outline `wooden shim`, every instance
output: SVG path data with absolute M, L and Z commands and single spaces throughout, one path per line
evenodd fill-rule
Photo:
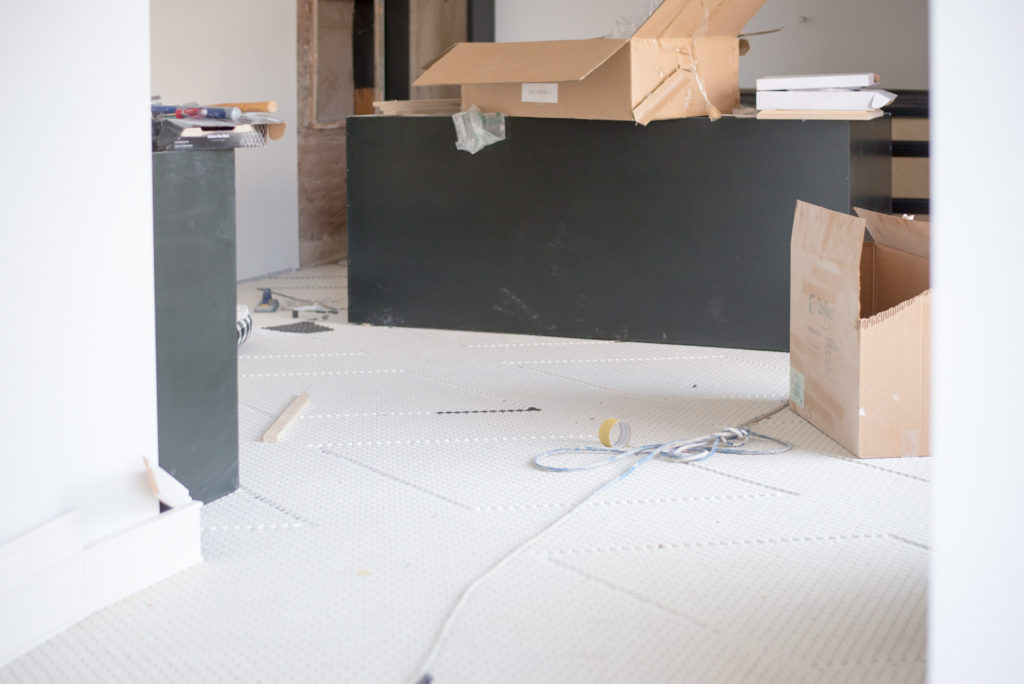
M 158 465 L 152 464 L 147 457 L 143 457 L 148 481 L 153 494 L 160 501 L 171 508 L 178 508 L 186 505 L 192 501 L 189 491 L 186 487 Z
M 762 120 L 870 120 L 881 117 L 885 113 L 881 110 L 760 110 L 757 114 L 757 119 Z
M 457 99 L 443 99 L 439 100 L 404 100 L 374 101 L 373 105 L 382 115 L 391 116 L 439 114 L 451 114 L 458 113 L 461 109 L 461 101 Z
M 309 402 L 310 398 L 307 392 L 304 391 L 296 397 L 295 397 L 285 410 L 271 426 L 262 436 L 262 441 L 267 442 L 276 443 L 291 426 L 301 413 Z

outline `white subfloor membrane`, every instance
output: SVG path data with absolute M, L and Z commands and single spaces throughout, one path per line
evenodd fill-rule
M 320 323 L 331 331 L 304 335 L 270 331 L 265 327 L 293 321 L 289 311 L 255 315 L 255 330 L 239 352 L 241 489 L 203 509 L 204 563 L 88 618 L 0 670 L 1 682 L 404 682 L 410 681 L 463 589 L 518 545 L 550 524 L 628 464 L 579 473 L 549 473 L 530 465 L 536 454 L 563 446 L 597 445 L 598 426 L 610 415 L 631 423 L 634 445 L 695 436 L 748 421 L 786 401 L 789 357 L 781 353 L 347 325 L 344 266 L 326 266 L 239 287 L 239 302 L 254 307 L 262 286 L 343 309 Z M 694 465 L 652 461 L 590 502 L 486 580 L 460 610 L 429 671 L 435 684 L 700 682 L 915 682 L 925 678 L 929 459 L 859 461 L 786 409 L 754 429 L 795 445 L 787 454 L 767 456 L 718 455 Z M 303 389 L 312 397 L 306 412 L 278 444 L 262 444 L 258 438 Z

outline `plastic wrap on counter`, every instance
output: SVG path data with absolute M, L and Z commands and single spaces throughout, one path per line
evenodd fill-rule
M 506 139 L 506 132 L 505 113 L 482 113 L 477 107 L 473 106 L 467 111 L 452 115 L 457 136 L 456 149 L 475 154 L 485 147 Z

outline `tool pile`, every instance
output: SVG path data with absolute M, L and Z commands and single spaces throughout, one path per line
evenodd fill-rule
M 272 100 L 258 102 L 229 102 L 206 105 L 192 102 L 180 104 L 163 104 L 159 96 L 154 96 L 151 103 L 153 151 L 201 149 L 227 149 L 243 147 L 263 147 L 268 141 L 280 139 L 285 134 L 286 123 L 271 114 L 277 110 L 277 103 Z

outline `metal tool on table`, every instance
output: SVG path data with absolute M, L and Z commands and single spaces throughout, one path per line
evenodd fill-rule
M 269 312 L 276 311 L 279 305 L 279 300 L 271 298 L 274 296 L 284 298 L 297 303 L 295 305 L 287 306 L 284 309 L 293 311 L 293 317 L 298 317 L 298 312 L 304 312 L 322 314 L 338 314 L 339 310 L 333 307 L 327 306 L 320 302 L 312 300 L 295 297 L 278 291 L 274 291 L 269 288 L 256 288 L 263 292 L 261 303 L 255 309 L 256 312 Z M 273 309 L 260 309 L 264 302 L 273 303 Z

